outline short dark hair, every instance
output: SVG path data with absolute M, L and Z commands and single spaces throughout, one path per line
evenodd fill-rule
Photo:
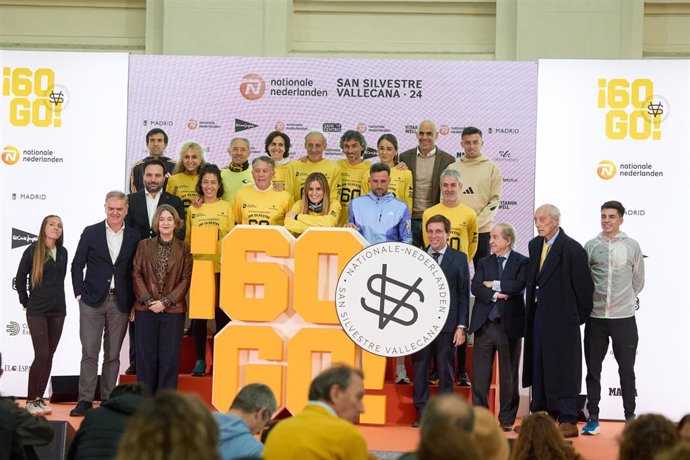
M 354 140 L 358 142 L 362 147 L 364 152 L 366 150 L 367 144 L 366 140 L 360 132 L 356 130 L 346 130 L 340 138 L 339 145 L 342 151 L 345 142 L 349 140 Z
M 468 135 L 472 135 L 477 134 L 481 137 L 482 137 L 482 132 L 479 128 L 471 126 L 470 126 L 463 128 L 461 135 L 461 140 L 464 136 Z
M 164 142 L 167 146 L 168 142 L 168 137 L 167 133 L 163 130 L 159 128 L 152 128 L 146 135 L 146 144 L 148 144 L 149 140 L 149 138 L 153 135 L 158 134 L 162 134 L 164 138 Z
M 612 200 L 604 203 L 601 207 L 601 212 L 605 209 L 615 209 L 617 212 L 619 217 L 623 217 L 625 214 L 625 210 L 624 206 L 618 201 Z
M 146 170 L 149 166 L 160 166 L 163 170 L 163 172 L 164 176 L 166 172 L 165 165 L 161 159 L 157 158 L 152 158 L 144 161 L 143 168 L 142 172 L 143 170 L 144 174 Z
M 387 172 L 390 177 L 390 168 L 388 165 L 378 162 L 380 163 L 374 163 L 370 168 L 370 175 L 373 175 L 374 173 L 383 172 L 383 171 Z
M 398 142 L 396 136 L 390 133 L 386 133 L 382 135 L 381 135 L 377 141 L 377 147 L 384 140 L 388 141 L 389 142 L 393 145 L 396 150 L 398 150 Z
M 431 223 L 436 223 L 440 222 L 443 223 L 446 233 L 450 233 L 451 225 L 450 220 L 446 217 L 440 214 L 436 214 L 428 219 L 425 225 L 426 230 L 428 231 L 428 228 Z
M 336 365 L 322 372 L 311 382 L 309 390 L 309 400 L 332 402 L 330 399 L 330 390 L 335 385 L 344 390 L 350 385 L 353 375 L 357 375 L 361 378 L 365 378 L 360 370 L 344 365 Z
M 213 174 L 216 176 L 219 183 L 219 188 L 217 192 L 217 197 L 220 198 L 224 195 L 224 189 L 221 172 L 219 168 L 215 164 L 207 163 L 201 170 L 199 174 L 196 187 L 196 191 L 199 196 L 203 196 L 203 192 L 202 185 L 203 176 L 207 174 Z
M 252 383 L 243 387 L 234 398 L 230 408 L 240 410 L 246 413 L 255 413 L 262 409 L 266 409 L 268 419 L 276 411 L 277 407 L 276 399 L 271 389 L 267 385 L 259 383 Z
M 111 391 L 110 398 L 113 398 L 125 394 L 130 394 L 144 397 L 148 397 L 150 396 L 149 392 L 146 387 L 138 383 L 126 383 L 124 384 L 119 384 Z
M 285 151 L 282 158 L 286 158 L 289 156 L 289 152 L 291 145 L 291 141 L 288 135 L 280 131 L 273 131 L 269 133 L 265 140 L 265 152 L 270 155 L 269 151 L 269 147 L 275 137 L 280 137 L 283 139 L 285 146 Z

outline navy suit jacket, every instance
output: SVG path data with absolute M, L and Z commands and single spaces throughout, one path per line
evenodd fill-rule
M 85 228 L 80 238 L 71 267 L 72 283 L 75 297 L 81 295 L 81 300 L 89 306 L 98 307 L 104 300 L 109 290 L 111 276 L 115 281 L 115 293 L 118 305 L 118 309 L 122 312 L 128 313 L 134 304 L 134 298 L 131 275 L 133 258 L 139 241 L 139 235 L 137 231 L 125 225 L 121 249 L 115 263 L 112 262 L 107 244 L 105 220 Z
M 482 282 L 499 280 L 501 284 L 501 293 L 511 296 L 506 300 L 499 300 L 495 303 L 501 318 L 501 323 L 506 334 L 511 339 L 523 338 L 525 325 L 525 304 L 524 297 L 529 259 L 518 252 L 511 251 L 505 263 L 503 272 L 500 281 L 498 275 L 498 260 L 495 253 L 481 259 L 477 263 L 471 286 L 471 290 L 475 297 L 469 333 L 473 333 L 481 328 L 488 319 L 488 315 L 494 304 L 493 300 L 494 290 L 485 286 Z
M 468 326 L 469 314 L 469 283 L 470 285 L 468 258 L 466 254 L 447 246 L 446 250 L 441 260 L 440 267 L 444 273 L 447 281 L 450 294 L 450 301 L 449 314 L 441 332 L 447 332 L 454 333 L 458 325 Z
M 137 230 L 141 236 L 140 239 L 146 239 L 155 236 L 149 220 L 146 202 L 145 191 L 141 191 L 129 194 L 128 199 L 129 207 L 127 216 L 125 218 L 126 225 Z M 174 207 L 178 213 L 182 223 L 176 233 L 177 238 L 184 241 L 185 235 L 185 230 L 184 226 L 185 220 L 185 211 L 183 201 L 178 197 L 162 190 L 158 205 L 168 204 Z

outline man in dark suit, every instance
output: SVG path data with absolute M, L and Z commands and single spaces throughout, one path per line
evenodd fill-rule
M 488 407 L 488 397 L 495 353 L 498 352 L 500 399 L 499 423 L 504 431 L 511 431 L 513 426 L 519 405 L 518 374 L 521 349 L 525 323 L 525 311 L 524 292 L 527 274 L 528 258 L 513 250 L 515 239 L 515 230 L 510 224 L 497 224 L 491 229 L 489 243 L 493 254 L 478 260 L 471 286 L 475 299 L 469 330 L 474 336 L 472 379 L 472 400 L 474 405 Z
M 414 374 L 413 390 L 415 406 L 417 410 L 417 418 L 412 426 L 419 426 L 420 416 L 429 397 L 428 374 L 432 353 L 435 353 L 439 377 L 439 393 L 448 392 L 453 392 L 453 375 L 455 348 L 464 343 L 467 337 L 466 331 L 469 313 L 469 269 L 467 255 L 449 247 L 446 242 L 450 234 L 450 222 L 444 215 L 434 215 L 425 223 L 430 244 L 427 251 L 438 263 L 446 278 L 450 294 L 450 299 L 448 316 L 442 330 L 430 345 L 413 354 Z
M 592 312 L 594 286 L 585 250 L 578 242 L 567 236 L 560 226 L 560 211 L 554 205 L 544 204 L 535 211 L 534 220 L 539 235 L 529 242 L 529 262 L 526 292 L 527 324 L 525 336 L 525 353 L 523 363 L 523 387 L 532 387 L 531 412 L 550 410 L 559 413 L 559 430 L 564 437 L 578 437 L 576 399 L 581 390 L 582 378 L 582 349 L 580 327 Z
M 433 121 L 425 120 L 419 124 L 417 134 L 418 146 L 400 154 L 399 160 L 405 163 L 412 173 L 414 189 L 411 227 L 413 235 L 414 246 L 423 247 L 422 223 L 423 213 L 426 209 L 440 202 L 440 175 L 454 160 L 453 156 L 436 147 L 435 142 L 438 136 L 438 132 Z
M 119 353 L 127 328 L 129 314 L 134 302 L 131 273 L 133 257 L 140 237 L 135 230 L 124 225 L 124 221 L 128 208 L 126 195 L 119 191 L 111 191 L 106 196 L 105 204 L 106 220 L 85 228 L 80 238 L 71 267 L 72 284 L 75 296 L 79 302 L 80 318 L 80 338 L 82 346 L 82 356 L 79 383 L 79 403 L 70 413 L 71 416 L 82 416 L 91 409 L 95 394 L 98 370 L 98 364 L 102 337 L 104 345 L 104 358 L 101 375 L 101 398 L 106 401 L 116 384 L 120 366 Z
M 144 189 L 128 195 L 129 210 L 125 219 L 126 226 L 137 230 L 141 240 L 157 236 L 152 228 L 152 220 L 158 206 L 168 204 L 175 208 L 180 218 L 182 225 L 176 234 L 177 238 L 184 241 L 185 235 L 185 211 L 183 202 L 180 198 L 164 191 L 163 186 L 166 180 L 166 174 L 165 165 L 162 160 L 153 158 L 145 161 L 143 168 L 143 181 Z M 136 375 L 135 321 L 129 322 L 129 358 L 130 364 L 125 373 L 129 375 Z

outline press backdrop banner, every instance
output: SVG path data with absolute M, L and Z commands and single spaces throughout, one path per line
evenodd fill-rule
M 377 139 L 386 132 L 397 136 L 401 152 L 417 146 L 416 133 L 418 123 L 425 119 L 433 119 L 439 132 L 437 146 L 455 156 L 461 152 L 460 134 L 464 126 L 478 126 L 484 133 L 484 153 L 499 165 L 503 176 L 503 194 L 497 219 L 515 224 L 518 234 L 518 249 L 526 250 L 527 235 L 532 235 L 531 216 L 536 125 L 537 62 L 477 62 L 276 58 L 131 56 L 130 67 L 127 166 L 147 156 L 145 133 L 156 126 L 165 130 L 170 140 L 165 156 L 178 159 L 180 144 L 193 139 L 208 148 L 207 160 L 223 167 L 229 163 L 228 145 L 233 136 L 250 139 L 252 157 L 263 154 L 266 134 L 274 130 L 284 131 L 292 140 L 292 157 L 304 156 L 304 134 L 313 129 L 324 131 L 329 141 L 325 156 L 334 159 L 343 159 L 338 140 L 344 131 L 355 128 L 365 136 L 369 152 L 375 155 Z
M 553 203 L 561 209 L 563 229 L 583 245 L 600 232 L 600 205 L 609 200 L 620 200 L 627 210 L 621 230 L 638 241 L 645 256 L 646 284 L 639 298 L 639 309 L 636 314 L 639 337 L 636 366 L 637 413 L 657 412 L 678 419 L 690 408 L 690 394 L 686 391 L 690 381 L 689 336 L 690 316 L 684 289 L 688 281 L 688 245 L 683 243 L 688 233 L 688 184 L 687 177 L 689 137 L 689 64 L 685 61 L 571 61 L 550 60 L 539 62 L 539 118 L 536 173 L 536 204 Z M 600 407 L 601 419 L 623 419 L 623 412 L 617 364 L 609 346 L 601 378 L 602 396 Z M 586 392 L 584 365 L 582 394 Z
M 26 396 L 28 371 L 33 358 L 33 349 L 24 311 L 18 300 L 14 279 L 21 256 L 28 245 L 36 240 L 42 220 L 46 215 L 55 214 L 61 216 L 64 227 L 64 244 L 69 254 L 66 281 L 67 315 L 62 336 L 53 364 L 53 375 L 74 375 L 79 373 L 81 354 L 78 305 L 74 298 L 69 269 L 82 229 L 105 218 L 104 197 L 109 190 L 122 189 L 126 130 L 128 55 L 113 53 L 61 53 L 0 51 L 0 66 L 2 70 L 2 92 L 0 96 L 0 145 L 3 149 L 0 167 L 0 224 L 2 243 L 0 247 L 0 270 L 2 306 L 0 310 L 0 349 L 4 373 L 0 381 L 0 394 Z

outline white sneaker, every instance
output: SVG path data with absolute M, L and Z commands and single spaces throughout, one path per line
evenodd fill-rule
M 36 416 L 40 416 L 44 415 L 43 409 L 41 407 L 37 400 L 28 400 L 26 404 L 25 408 L 31 415 Z
M 50 415 L 52 414 L 52 410 L 46 403 L 42 398 L 40 398 L 36 400 L 36 402 L 40 407 L 43 411 L 43 415 Z
M 406 373 L 406 369 L 403 367 L 404 368 L 400 368 L 396 369 L 396 374 L 395 383 L 398 384 L 407 384 L 411 383 Z

